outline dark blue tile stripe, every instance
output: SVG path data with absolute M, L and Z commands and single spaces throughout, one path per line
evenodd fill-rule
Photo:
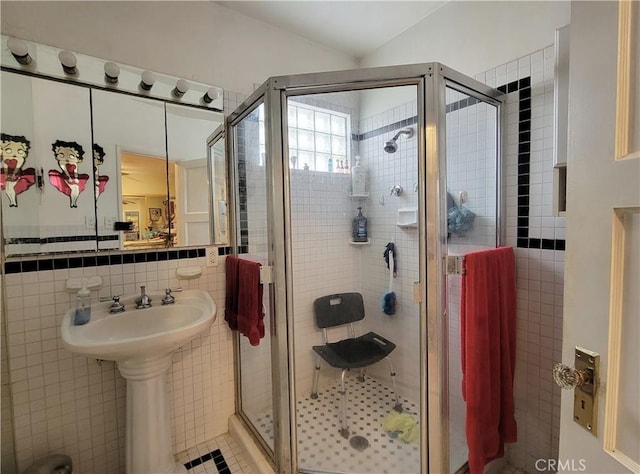
M 192 249 L 167 250 L 131 253 L 122 253 L 106 255 L 79 256 L 75 256 L 63 258 L 45 258 L 16 261 L 6 261 L 4 265 L 5 274 L 61 269 L 82 268 L 86 267 L 116 265 L 122 264 L 151 262 L 204 257 L 206 253 L 206 248 Z M 231 247 L 218 247 L 219 255 L 226 255 L 232 253 Z
M 530 237 L 529 221 L 530 209 L 530 175 L 531 153 L 531 85 L 530 76 L 501 86 L 496 89 L 504 93 L 519 93 L 518 156 L 517 230 L 517 248 L 524 248 L 552 250 L 565 251 L 565 239 L 543 239 Z
M 231 471 L 230 471 L 222 453 L 219 449 L 213 451 L 198 458 L 196 458 L 184 464 L 185 468 L 188 470 L 212 459 L 217 469 L 220 474 L 231 474 Z
M 418 117 L 414 116 L 385 126 L 360 134 L 352 134 L 352 140 L 357 141 L 361 141 L 375 137 L 383 134 L 390 133 L 394 131 L 408 126 L 418 124 Z
M 513 81 L 498 87 L 499 91 L 505 93 L 519 93 L 518 164 L 518 208 L 517 247 L 565 251 L 565 239 L 547 239 L 533 238 L 529 236 L 530 157 L 531 135 L 531 77 L 526 77 L 519 80 Z M 360 141 L 391 132 L 409 125 L 417 123 L 417 116 L 409 118 L 362 134 L 353 134 L 351 139 Z M 446 105 L 446 112 L 448 113 L 474 105 L 480 102 L 477 98 L 469 97 Z

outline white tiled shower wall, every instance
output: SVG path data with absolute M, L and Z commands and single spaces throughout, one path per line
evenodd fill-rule
M 397 344 L 392 356 L 400 394 L 414 401 L 419 400 L 420 356 L 419 305 L 413 303 L 413 283 L 419 280 L 418 227 L 401 228 L 397 226 L 399 209 L 417 209 L 418 181 L 417 134 L 410 138 L 402 134 L 397 141 L 397 151 L 391 154 L 384 151 L 384 144 L 398 132 L 394 130 L 376 134 L 359 142 L 359 152 L 367 171 L 369 198 L 364 205 L 369 221 L 371 246 L 361 249 L 362 259 L 360 270 L 362 274 L 362 290 L 365 297 L 369 328 Z M 375 116 L 360 120 L 360 133 L 365 134 L 406 119 L 417 117 L 417 96 L 416 101 L 391 108 Z M 391 242 L 395 245 L 397 274 L 392 283 L 397 302 L 396 313 L 390 316 L 383 313 L 380 304 L 383 294 L 389 289 L 389 273 L 383 256 L 386 244 Z M 388 368 L 383 364 L 378 364 L 369 371 L 388 383 L 389 379 Z M 404 190 L 400 196 L 391 196 L 389 191 L 394 186 L 400 186 Z M 412 128 L 416 131 L 415 123 Z
M 311 347 L 322 344 L 322 332 L 316 328 L 312 309 L 314 299 L 321 296 L 343 292 L 361 291 L 360 262 L 360 247 L 349 247 L 351 223 L 354 216 L 354 206 L 348 196 L 351 181 L 349 175 L 343 175 L 301 170 L 291 170 L 291 194 L 293 262 L 295 339 L 296 391 L 298 397 L 307 397 L 311 390 L 315 359 Z M 332 370 L 323 362 L 321 373 L 321 386 L 334 380 L 338 372 Z M 342 329 L 330 330 L 330 341 L 346 338 L 346 332 Z
M 518 428 L 518 442 L 508 448 L 507 457 L 511 464 L 528 472 L 535 472 L 536 459 L 557 459 L 559 441 L 560 388 L 553 383 L 551 371 L 554 363 L 561 360 L 563 307 L 564 251 L 516 248 L 518 298 L 516 372 L 514 393 Z M 553 95 L 554 61 L 553 47 L 550 46 L 480 75 L 476 78 L 493 86 L 530 76 L 532 104 L 531 134 L 529 238 L 564 239 L 565 218 L 553 216 Z M 507 102 L 505 157 L 506 217 L 506 244 L 516 247 L 518 176 L 517 152 L 518 134 L 518 93 L 510 93 Z

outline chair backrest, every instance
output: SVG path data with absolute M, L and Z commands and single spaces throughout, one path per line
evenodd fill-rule
M 314 314 L 317 327 L 324 328 L 339 326 L 355 322 L 363 319 L 365 314 L 362 294 L 355 292 L 350 293 L 344 293 L 329 295 L 318 298 L 314 301 Z

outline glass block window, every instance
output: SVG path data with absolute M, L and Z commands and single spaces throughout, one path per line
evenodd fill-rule
M 288 129 L 289 165 L 291 169 L 306 169 L 317 171 L 340 173 L 350 173 L 351 162 L 350 157 L 350 138 L 351 132 L 349 115 L 305 104 L 289 101 L 288 110 Z M 265 157 L 265 137 L 260 135 L 261 156 Z M 261 110 L 260 120 L 264 121 L 263 111 Z

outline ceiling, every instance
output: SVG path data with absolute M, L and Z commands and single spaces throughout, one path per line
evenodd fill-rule
M 446 1 L 273 1 L 266 1 L 218 1 L 217 3 L 253 18 L 306 38 L 316 43 L 345 53 L 359 60 L 414 25 L 446 3 Z

